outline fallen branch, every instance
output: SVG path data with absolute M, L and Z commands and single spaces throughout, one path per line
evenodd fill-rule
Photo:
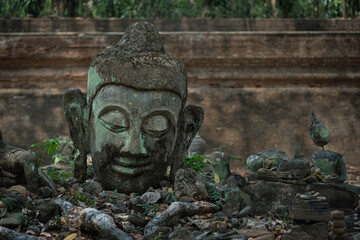
M 198 215 L 209 213 L 213 213 L 218 211 L 217 205 L 210 203 L 201 201 L 193 203 L 183 202 L 175 202 L 170 205 L 167 210 L 163 212 L 150 221 L 145 227 L 144 231 L 144 235 L 148 238 L 155 237 L 158 233 L 159 227 L 164 225 L 169 226 L 175 225 L 177 221 L 180 217 Z
M 96 209 L 92 208 L 83 208 L 74 206 L 69 202 L 62 199 L 57 199 L 56 201 L 60 206 L 62 210 L 63 215 L 71 222 L 76 222 L 83 228 L 87 230 L 91 230 L 96 232 L 104 237 L 104 239 L 111 240 L 132 240 L 132 238 L 126 233 L 118 228 L 117 227 L 112 217 Z
M 16 231 L 0 226 L 0 239 L 5 240 L 43 240 L 43 238 L 41 238 L 34 236 L 24 234 L 16 232 Z

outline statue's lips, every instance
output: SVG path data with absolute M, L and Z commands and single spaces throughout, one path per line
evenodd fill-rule
M 121 158 L 117 158 L 113 159 L 115 160 L 112 166 L 112 169 L 119 173 L 129 175 L 136 175 L 148 170 L 150 170 L 151 166 L 149 158 L 140 158 L 142 159 L 127 157 L 119 157 Z

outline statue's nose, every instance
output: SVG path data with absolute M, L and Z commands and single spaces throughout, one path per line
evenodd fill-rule
M 145 146 L 145 140 L 144 136 L 141 131 L 132 130 L 128 139 L 126 139 L 125 144 L 121 151 L 124 153 L 126 153 L 136 155 L 146 155 L 147 153 Z

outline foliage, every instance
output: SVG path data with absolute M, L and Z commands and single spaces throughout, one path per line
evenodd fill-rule
M 229 1 L 219 0 L 173 0 L 169 1 L 159 0 L 55 0 L 0 0 L 0 16 L 34 17 L 53 16 L 57 16 L 74 17 L 78 16 L 85 17 L 94 17 L 98 18 L 103 17 L 134 18 L 173 18 L 192 17 L 215 18 L 249 18 L 252 12 L 255 18 L 287 17 L 298 18 L 308 18 L 315 17 L 315 9 L 314 0 L 277 0 L 274 7 L 271 0 L 253 0 L 253 7 L 250 0 L 233 0 Z M 342 17 L 342 0 L 319 0 L 319 18 L 325 18 Z M 346 0 L 346 9 L 347 17 L 358 17 L 360 10 L 360 0 Z
M 55 182 L 61 184 L 65 183 L 72 177 L 72 173 L 66 173 L 62 171 L 61 170 L 63 169 L 58 169 L 54 167 L 49 167 L 47 172 L 45 173 Z
M 187 166 L 191 168 L 197 173 L 199 173 L 203 174 L 205 173 L 201 170 L 204 169 L 202 168 L 209 167 L 209 165 L 205 163 L 205 159 L 209 159 L 204 155 L 195 155 L 191 156 L 186 156 L 184 160 L 184 166 L 187 167 Z
M 173 188 L 169 187 L 171 188 L 168 188 L 168 192 L 169 194 L 165 197 L 165 201 L 168 202 L 171 200 L 174 202 L 178 200 L 177 199 L 175 195 L 175 190 L 174 192 Z
M 75 205 L 84 207 L 86 205 L 93 206 L 91 207 L 95 206 L 95 202 L 94 198 L 90 195 L 80 192 L 81 191 L 76 191 L 72 197 L 70 201 Z
M 156 212 L 160 211 L 159 204 L 139 204 L 137 205 L 143 208 L 144 208 L 145 212 L 144 211 L 145 216 L 147 216 L 151 218 L 154 218 L 156 214 Z
M 208 197 L 209 199 L 210 197 L 210 200 L 216 204 L 219 209 L 221 209 L 223 206 L 224 200 L 221 194 L 221 193 L 218 192 L 213 189 L 213 187 L 209 186 L 207 187 Z

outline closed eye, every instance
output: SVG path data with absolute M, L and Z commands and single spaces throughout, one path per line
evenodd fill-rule
M 126 114 L 118 109 L 110 109 L 112 110 L 105 111 L 100 112 L 99 117 L 99 118 L 104 126 L 111 131 L 116 132 L 122 132 L 128 129 L 129 127 L 129 122 Z
M 146 118 L 145 123 L 142 128 L 143 128 L 143 131 L 155 137 L 160 137 L 164 135 L 168 132 L 170 124 L 169 125 L 169 121 L 165 116 L 161 115 L 152 115 L 154 116 L 150 116 L 147 120 Z

